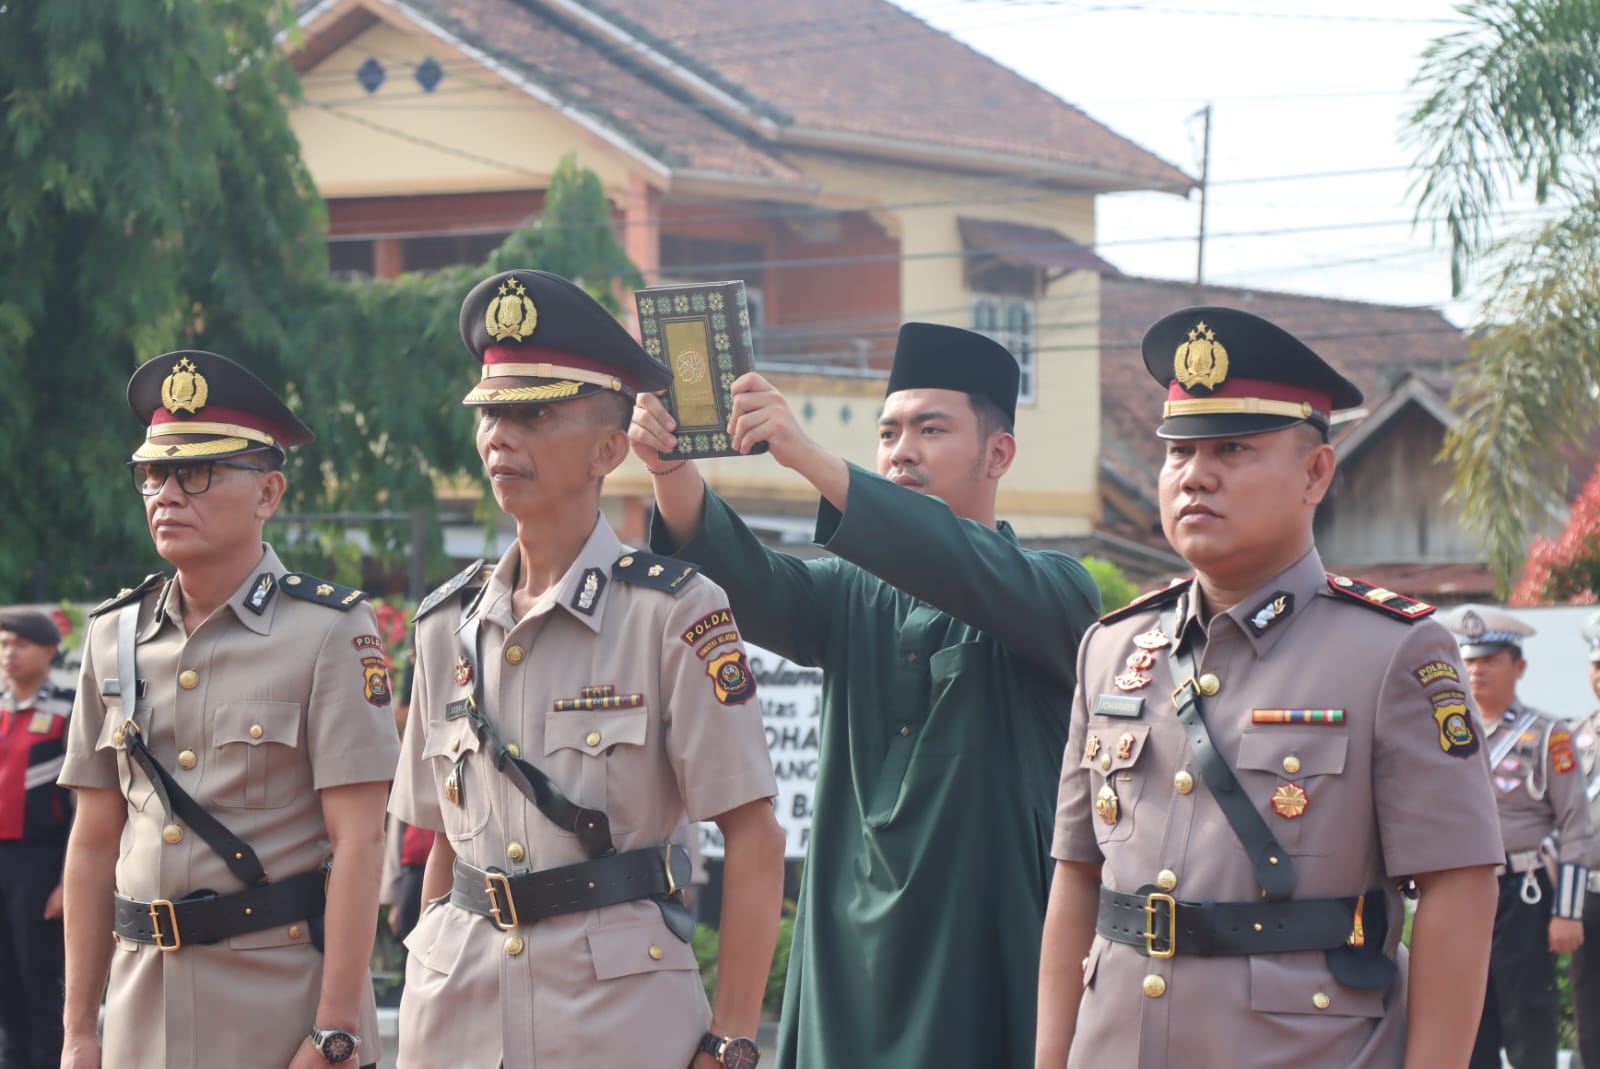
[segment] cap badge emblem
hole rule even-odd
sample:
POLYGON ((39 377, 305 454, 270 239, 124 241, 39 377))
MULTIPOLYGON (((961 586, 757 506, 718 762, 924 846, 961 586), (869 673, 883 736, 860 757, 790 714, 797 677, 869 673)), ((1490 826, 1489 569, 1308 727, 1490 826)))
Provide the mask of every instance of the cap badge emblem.
POLYGON ((171 412, 175 414, 182 412, 196 413, 205 405, 209 390, 207 381, 188 358, 182 358, 163 382, 161 393, 163 404, 171 412))
POLYGON ((1216 340, 1215 332, 1202 321, 1188 332, 1188 340, 1179 345, 1175 353, 1174 373, 1177 380, 1187 391, 1199 385, 1209 392, 1222 384, 1228 374, 1229 360, 1225 347, 1216 340))
POLYGON ((495 341, 503 341, 509 339, 522 340, 531 336, 537 325, 537 312, 533 302, 527 295, 525 285, 514 277, 501 284, 494 299, 490 302, 485 315, 486 330, 495 341))
POLYGON ((1482 617, 1473 610, 1469 609, 1463 612, 1460 621, 1461 633, 1471 639, 1477 639, 1482 637, 1487 629, 1482 617))

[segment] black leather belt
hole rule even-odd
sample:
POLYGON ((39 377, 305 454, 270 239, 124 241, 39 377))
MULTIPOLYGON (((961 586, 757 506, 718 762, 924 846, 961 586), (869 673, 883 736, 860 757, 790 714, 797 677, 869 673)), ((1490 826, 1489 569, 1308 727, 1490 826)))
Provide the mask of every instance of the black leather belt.
POLYGON ((1383 936, 1372 930, 1372 921, 1381 916, 1380 930, 1386 929, 1386 902, 1381 892, 1373 891, 1365 895, 1374 908, 1357 943, 1356 909, 1363 896, 1282 901, 1203 903, 1179 901, 1153 887, 1136 895, 1101 888, 1096 932, 1112 941, 1134 946, 1145 956, 1165 958, 1179 954, 1205 957, 1318 950, 1361 945, 1375 939, 1381 949, 1383 936))
POLYGON ((114 931, 121 938, 154 945, 168 953, 184 946, 214 944, 231 937, 321 917, 324 911, 327 870, 319 868, 281 881, 264 883, 243 891, 220 895, 209 891, 198 891, 178 900, 141 901, 116 894, 114 898, 114 931))
POLYGON ((689 884, 692 863, 684 847, 667 844, 607 856, 536 872, 508 873, 480 869, 456 858, 451 903, 472 913, 490 918, 497 926, 506 931, 552 916, 585 911, 634 900, 672 895, 689 884))

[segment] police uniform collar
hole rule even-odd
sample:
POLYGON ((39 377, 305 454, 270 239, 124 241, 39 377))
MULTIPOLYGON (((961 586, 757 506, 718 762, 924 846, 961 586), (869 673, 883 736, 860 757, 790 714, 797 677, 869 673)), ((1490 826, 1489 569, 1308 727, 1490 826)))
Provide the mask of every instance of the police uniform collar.
MULTIPOLYGON (((600 630, 612 563, 623 553, 623 547, 603 515, 597 514, 596 522, 587 541, 554 589, 554 596, 542 597, 533 610, 534 615, 544 613, 554 606, 562 606, 576 619, 596 633, 600 630), (583 597, 586 577, 592 572, 598 572, 593 596, 586 601, 583 597), (578 606, 586 603, 590 606, 587 612, 578 606)), ((481 602, 480 616, 509 632, 519 622, 512 607, 512 594, 520 569, 520 546, 514 542, 493 569, 481 602)))
POLYGON ((1326 574, 1316 548, 1312 548, 1295 563, 1263 584, 1227 611, 1246 637, 1258 659, 1267 656, 1283 634, 1291 628, 1296 618, 1304 613, 1313 598, 1326 590, 1326 574))
POLYGON ((261 559, 226 603, 232 609, 235 616, 244 626, 255 633, 264 635, 270 633, 276 602, 276 586, 287 570, 270 545, 262 542, 263 555, 261 559), (254 596, 263 576, 270 576, 271 580, 264 595, 260 599, 263 608, 259 612, 249 606, 248 602, 254 596))
MULTIPOLYGON (((164 579, 158 591, 150 617, 139 631, 137 637, 137 642, 145 642, 155 637, 165 621, 169 621, 182 632, 183 628, 181 613, 181 593, 178 589, 178 582, 176 574, 164 579)), ((122 610, 138 612, 142 611, 144 601, 122 610)))

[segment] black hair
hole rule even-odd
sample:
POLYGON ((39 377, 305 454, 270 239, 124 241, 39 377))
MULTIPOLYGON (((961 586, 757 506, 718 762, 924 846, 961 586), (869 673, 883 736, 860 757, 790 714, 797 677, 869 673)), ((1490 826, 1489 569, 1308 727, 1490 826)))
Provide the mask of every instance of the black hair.
POLYGON ((1014 421, 1001 406, 985 394, 970 392, 966 394, 977 418, 979 437, 983 442, 999 430, 1014 434, 1014 421))

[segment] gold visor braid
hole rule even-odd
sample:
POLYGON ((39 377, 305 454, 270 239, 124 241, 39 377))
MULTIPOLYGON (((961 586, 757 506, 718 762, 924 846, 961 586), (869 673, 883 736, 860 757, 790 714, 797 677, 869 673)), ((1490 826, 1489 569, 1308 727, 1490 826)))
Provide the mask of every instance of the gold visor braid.
POLYGON ((481 379, 501 377, 522 377, 574 381, 601 386, 611 390, 620 391, 624 388, 618 377, 584 369, 545 363, 485 363, 482 369, 481 379))
POLYGON ((274 438, 265 432, 237 424, 197 421, 174 421, 150 425, 146 435, 147 440, 173 435, 188 434, 207 434, 241 438, 271 446, 277 445, 274 438))
POLYGON ((1299 419, 1309 419, 1319 414, 1308 402, 1289 402, 1258 398, 1211 398, 1184 399, 1164 402, 1163 418, 1189 415, 1238 414, 1290 416, 1299 419))

